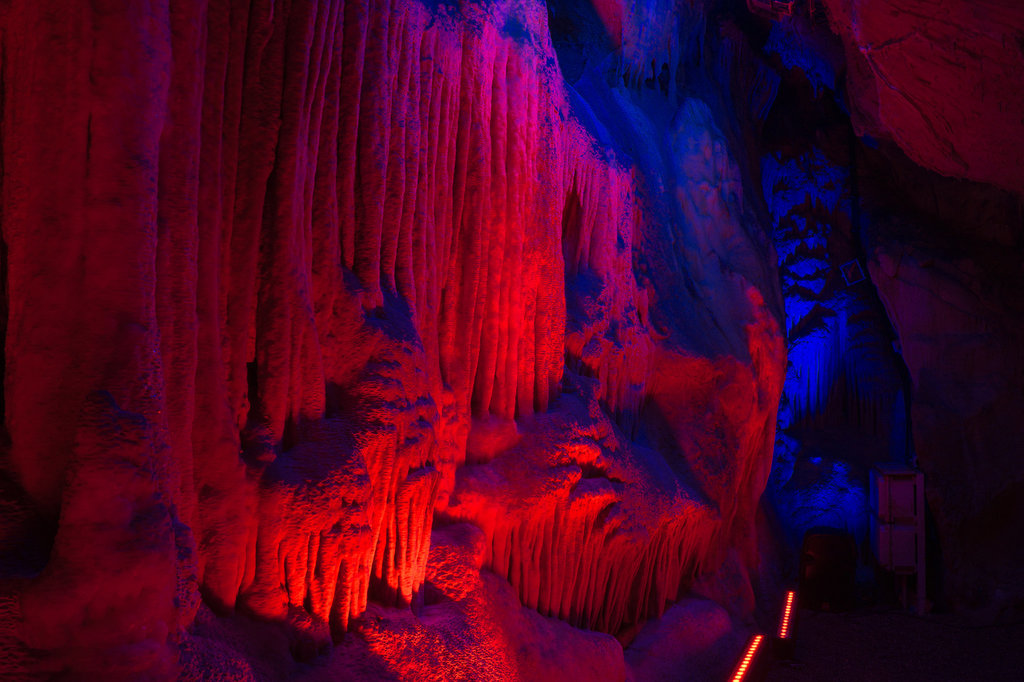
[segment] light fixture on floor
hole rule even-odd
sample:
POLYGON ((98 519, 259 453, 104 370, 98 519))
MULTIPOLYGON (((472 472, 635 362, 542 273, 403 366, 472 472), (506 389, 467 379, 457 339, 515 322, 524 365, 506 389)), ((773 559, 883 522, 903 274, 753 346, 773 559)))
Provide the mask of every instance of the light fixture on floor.
POLYGON ((796 606, 796 595, 795 591, 791 590, 786 592, 786 597, 781 616, 778 630, 775 639, 775 652, 778 657, 785 659, 792 658, 793 652, 793 637, 794 621, 796 606))
POLYGON ((762 634, 756 634, 750 641, 745 651, 744 656, 731 678, 731 682, 739 682, 749 679, 747 676, 754 668, 757 661, 757 655, 764 637, 762 634))

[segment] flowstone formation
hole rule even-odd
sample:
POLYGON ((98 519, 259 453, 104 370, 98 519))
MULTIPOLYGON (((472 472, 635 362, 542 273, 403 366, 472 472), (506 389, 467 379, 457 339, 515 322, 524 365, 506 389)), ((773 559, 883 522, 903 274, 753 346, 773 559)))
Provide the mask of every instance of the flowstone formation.
POLYGON ((454 679, 625 679, 623 645, 691 591, 711 600, 674 612, 676 622, 713 619, 715 636, 692 641, 693 676, 730 666, 733 628, 750 616, 759 557, 754 520, 770 462, 785 356, 775 262, 736 158, 736 121, 721 107, 729 82, 713 83, 700 8, 605 6, 613 39, 568 82, 550 36, 549 9, 537 2, 176 2, 104 5, 17 1, 0 7, 2 42, 4 355, 3 556, 0 628, 3 673, 122 679, 454 679))

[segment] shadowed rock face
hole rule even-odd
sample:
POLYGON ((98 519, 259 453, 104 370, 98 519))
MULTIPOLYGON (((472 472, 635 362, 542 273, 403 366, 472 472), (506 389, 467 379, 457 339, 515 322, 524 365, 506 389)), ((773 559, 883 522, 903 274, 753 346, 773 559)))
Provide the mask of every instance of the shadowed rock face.
POLYGON ((935 178, 916 187, 909 186, 907 196, 926 197, 918 211, 880 209, 868 233, 871 256, 868 267, 896 331, 912 385, 911 420, 915 449, 926 478, 926 490, 939 535, 945 591, 953 606, 989 621, 1019 617, 1024 598, 1022 559, 1018 541, 1022 510, 1019 502, 1024 470, 1015 454, 1024 442, 1024 427, 1018 417, 1022 408, 1024 376, 1020 343, 1024 329, 1024 313, 1019 292, 1024 283, 1019 228, 1019 198, 988 187, 955 184, 935 178))
POLYGON ((590 69, 591 84, 570 91, 559 72, 542 3, 264 2, 215 0, 101 7, 50 2, 7 2, 1 10, 5 364, 3 481, 12 501, 4 510, 5 567, 0 635, 6 674, 25 670, 145 678, 202 677, 209 670, 243 679, 299 675, 294 661, 313 658, 343 677, 442 675, 539 679, 543 647, 560 649, 558 671, 599 678, 624 678, 623 639, 685 594, 697 577, 714 593, 716 569, 729 554, 734 616, 752 609, 749 572, 758 566, 752 519, 767 474, 785 358, 774 272, 726 138, 695 91, 683 97, 675 82, 680 32, 693 30, 667 4, 617 13, 628 44, 622 64, 590 69), (651 55, 673 70, 648 97, 642 76, 651 55), (484 649, 491 668, 469 672, 484 649))
POLYGON ((877 249, 871 266, 885 305, 895 318, 916 394, 911 414, 921 466, 929 476, 929 498, 942 538, 949 593, 959 607, 988 610, 991 617, 1009 617, 1024 596, 1024 581, 1020 576, 1021 549, 1013 539, 1019 532, 1022 515, 1019 501, 1024 485, 1019 459, 1015 454, 1024 443, 1018 416, 1024 404, 1020 389, 1024 375, 1019 358, 1020 312, 994 311, 991 306, 1005 304, 980 291, 990 280, 979 278, 974 265, 961 256, 935 261, 930 251, 922 252, 910 247, 887 244, 877 249))

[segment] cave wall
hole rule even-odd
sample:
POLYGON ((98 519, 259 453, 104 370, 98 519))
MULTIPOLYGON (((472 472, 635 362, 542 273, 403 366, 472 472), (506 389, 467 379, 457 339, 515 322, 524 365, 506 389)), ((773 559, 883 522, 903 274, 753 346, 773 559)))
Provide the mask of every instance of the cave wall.
POLYGON ((1021 311, 1016 303, 1021 274, 1021 197, 1024 192, 1021 79, 1024 7, 1005 1, 928 3, 911 0, 827 1, 830 25, 843 42, 846 55, 846 89, 853 124, 859 135, 877 139, 863 149, 860 179, 864 194, 864 247, 871 276, 895 330, 911 384, 910 422, 916 456, 926 475, 927 498, 938 529, 943 606, 975 611, 986 621, 1019 617, 1024 601, 1024 585, 1017 540, 1021 510, 1018 492, 1023 471, 1015 455, 1024 436, 1019 420, 1021 373, 1020 363, 1021 311))
MULTIPOLYGON (((750 18, 716 2, 489 2, 237 0, 69 3, 16 1, 0 4, 0 264, 4 386, 0 470, 0 673, 122 678, 446 677, 623 679, 643 671, 686 669, 693 678, 721 676, 737 627, 751 614, 763 553, 755 521, 772 462, 778 399, 787 380, 782 427, 853 415, 877 448, 903 426, 889 415, 903 398, 873 292, 842 290, 835 266, 861 257, 897 336, 909 379, 912 436, 929 488, 950 599, 998 618, 1021 605, 1019 557, 1020 331, 1020 88, 1003 87, 1020 68, 1021 11, 1010 2, 932 4, 906 0, 826 0, 826 26, 801 16, 752 31, 750 18), (802 148, 778 94, 788 71, 801 71, 811 98, 835 98, 861 140, 838 154, 827 130, 802 148)), ((856 497, 850 473, 832 462, 793 485, 812 497, 823 476, 856 497)))
POLYGON ((488 676, 531 675, 530 649, 557 634, 568 646, 563 672, 591 655, 626 674, 618 642, 547 619, 627 637, 693 587, 743 615, 752 609, 751 574, 758 564, 753 518, 767 476, 785 360, 774 262, 714 110, 678 83, 684 51, 674 38, 701 15, 673 16, 671 4, 615 14, 630 46, 587 87, 568 87, 551 43, 546 8, 536 2, 174 1, 135 3, 12 2, 0 7, 5 318, 3 592, 0 637, 6 671, 157 679, 218 669, 245 679, 299 674, 289 661, 319 656, 354 678, 440 669, 456 677, 482 649, 498 650, 488 676), (653 53, 674 74, 654 104, 638 76, 653 53), (619 101, 613 121, 592 115, 596 102, 619 101), (672 22, 648 36, 652 12, 672 22), (731 584, 713 577, 725 561, 731 584))
POLYGON ((1022 437, 1019 414, 1021 313, 1017 303, 1021 274, 1022 116, 1020 72, 1024 57, 1020 42, 1024 13, 1016 2, 919 2, 915 0, 826 0, 811 17, 803 9, 765 29, 764 51, 784 75, 777 101, 778 131, 761 139, 770 152, 762 164, 765 192, 777 233, 790 344, 790 371, 783 399, 774 471, 787 486, 779 491, 799 517, 833 518, 839 528, 859 516, 866 486, 833 485, 836 470, 808 463, 806 454, 827 466, 829 453, 855 446, 863 463, 879 457, 877 443, 846 440, 823 450, 810 441, 802 422, 828 423, 836 406, 856 423, 867 405, 872 429, 889 440, 892 459, 916 462, 924 472, 934 531, 929 530, 929 595, 936 609, 971 611, 983 622, 1019 618, 1024 603, 1017 537, 1020 524, 1019 484, 1024 470, 1015 456, 1022 437), (857 258, 871 281, 856 285, 883 307, 887 323, 864 326, 871 307, 851 306, 857 295, 844 302, 829 293, 846 258, 857 258), (808 121, 807 110, 843 112, 808 121), (848 142, 828 127, 853 128, 848 142), (849 391, 854 411, 834 400, 849 391), (820 324, 846 316, 851 325, 820 324), (849 202, 849 209, 833 211, 837 199, 849 202), (895 353, 885 347, 891 333, 895 353), (848 244, 834 243, 838 232, 848 244), (836 262, 820 260, 827 252, 836 262))

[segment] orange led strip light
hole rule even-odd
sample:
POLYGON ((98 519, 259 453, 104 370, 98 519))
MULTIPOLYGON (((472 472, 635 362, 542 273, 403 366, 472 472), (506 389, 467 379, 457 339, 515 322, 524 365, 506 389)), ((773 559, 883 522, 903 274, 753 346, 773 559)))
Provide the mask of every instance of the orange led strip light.
POLYGON ((795 598, 795 593, 792 591, 788 591, 778 634, 779 639, 785 639, 789 637, 790 631, 790 623, 793 606, 795 598))
POLYGON ((730 682, 741 682, 744 678, 750 667, 756 653, 763 639, 763 635, 758 634, 754 636, 748 646, 744 656, 733 676, 730 682))

